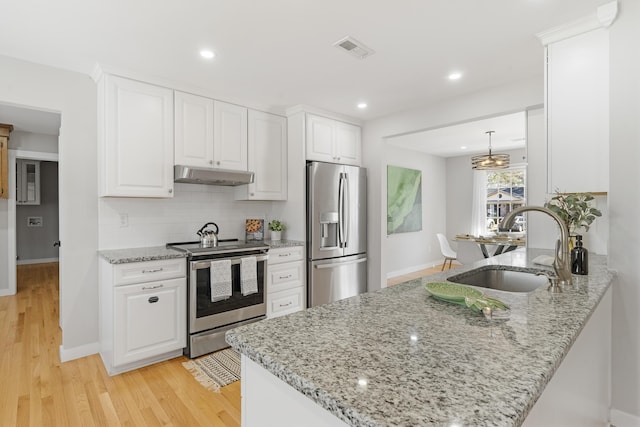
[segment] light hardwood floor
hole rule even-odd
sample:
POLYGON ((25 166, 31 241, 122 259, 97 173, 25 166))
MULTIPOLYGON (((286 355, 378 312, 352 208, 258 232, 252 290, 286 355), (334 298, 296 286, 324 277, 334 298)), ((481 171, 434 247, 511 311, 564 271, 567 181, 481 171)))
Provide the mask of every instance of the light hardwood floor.
POLYGON ((98 354, 60 364, 59 353, 61 333, 59 325, 58 263, 18 266, 18 294, 0 299, 0 426, 235 426, 240 426, 240 381, 222 388, 220 394, 205 390, 180 364, 188 359, 182 357, 109 378, 98 354))
MULTIPOLYGON (((441 272, 442 265, 438 265, 431 268, 420 270, 410 273, 392 278, 387 280, 387 286, 391 286, 411 280, 423 277, 432 274, 441 272)), ((450 265, 448 262, 444 268, 445 271, 451 269, 461 266, 460 264, 454 263, 450 265)))

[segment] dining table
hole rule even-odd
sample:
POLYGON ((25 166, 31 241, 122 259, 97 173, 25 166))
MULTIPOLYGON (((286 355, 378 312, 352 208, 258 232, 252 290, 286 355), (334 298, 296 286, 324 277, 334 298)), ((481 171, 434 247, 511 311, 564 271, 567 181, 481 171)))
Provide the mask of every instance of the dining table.
POLYGON ((476 236, 468 234, 459 234, 455 236, 455 241, 471 241, 478 244, 485 258, 487 258, 511 251, 526 245, 526 239, 524 235, 520 236, 516 236, 502 235, 500 234, 492 236, 476 236), (495 250, 491 254, 486 245, 495 246, 495 250))

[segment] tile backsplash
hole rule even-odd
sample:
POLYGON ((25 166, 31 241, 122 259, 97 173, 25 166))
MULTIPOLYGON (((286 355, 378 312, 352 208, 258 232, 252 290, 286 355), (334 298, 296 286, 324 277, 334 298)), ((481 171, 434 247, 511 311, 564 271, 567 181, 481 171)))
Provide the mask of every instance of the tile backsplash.
MULTIPOLYGON (((219 225, 219 238, 238 238, 244 241, 245 233, 244 228, 246 218, 265 219, 265 224, 271 219, 272 205, 279 202, 259 201, 235 201, 234 196, 234 188, 230 187, 175 183, 174 197, 170 199, 132 198, 99 198, 99 249, 115 249, 164 245, 169 242, 188 241, 198 240, 196 233, 206 222, 214 222, 219 225)), ((270 238, 267 230, 266 238, 270 238)))

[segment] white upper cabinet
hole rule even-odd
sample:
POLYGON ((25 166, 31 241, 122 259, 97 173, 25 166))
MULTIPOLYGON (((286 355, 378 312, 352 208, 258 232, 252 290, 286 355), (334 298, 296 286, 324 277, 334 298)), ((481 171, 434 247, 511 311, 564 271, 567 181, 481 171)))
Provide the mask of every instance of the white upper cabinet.
POLYGON ((136 197, 173 197, 173 171, 174 137, 173 118, 174 110, 172 90, 149 84, 105 74, 99 83, 99 113, 100 173, 100 196, 136 197))
POLYGON ((561 192, 608 192, 609 160, 609 36, 608 29, 600 28, 548 44, 547 49, 547 76, 546 83, 547 93, 548 193, 557 190, 561 192))
POLYGON ((338 158, 338 162, 346 164, 357 165, 361 165, 361 128, 353 125, 340 122, 336 122, 335 127, 336 150, 336 154, 338 158))
POLYGON ((175 96, 175 152, 174 161, 176 165, 186 165, 200 167, 214 167, 214 161, 214 101, 208 98, 176 91, 175 96))
POLYGON ((247 108, 218 101, 209 98, 175 91, 175 164, 199 167, 211 167, 234 170, 247 171, 247 108))
POLYGON ((218 168, 236 170, 247 171, 247 162, 248 158, 247 149, 247 135, 248 111, 246 107, 226 103, 219 101, 214 101, 214 129, 213 152, 214 166, 218 168))
POLYGON ((237 187, 236 192, 236 199, 243 200, 287 200, 287 123, 286 118, 271 114, 257 111, 249 110, 248 115, 248 170, 254 172, 254 183, 237 187))
POLYGON ((306 125, 306 159, 309 160, 355 165, 361 165, 361 131, 360 127, 342 122, 311 114, 307 114, 306 125))

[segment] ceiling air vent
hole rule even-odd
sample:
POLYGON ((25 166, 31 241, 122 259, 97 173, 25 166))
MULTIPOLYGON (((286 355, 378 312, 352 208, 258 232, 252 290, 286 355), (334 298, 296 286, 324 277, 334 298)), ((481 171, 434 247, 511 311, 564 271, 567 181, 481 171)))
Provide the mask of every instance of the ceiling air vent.
POLYGON ((334 43, 333 45, 338 48, 343 50, 353 56, 359 59, 364 59, 369 56, 376 52, 365 46, 365 45, 351 37, 348 36, 334 43))

